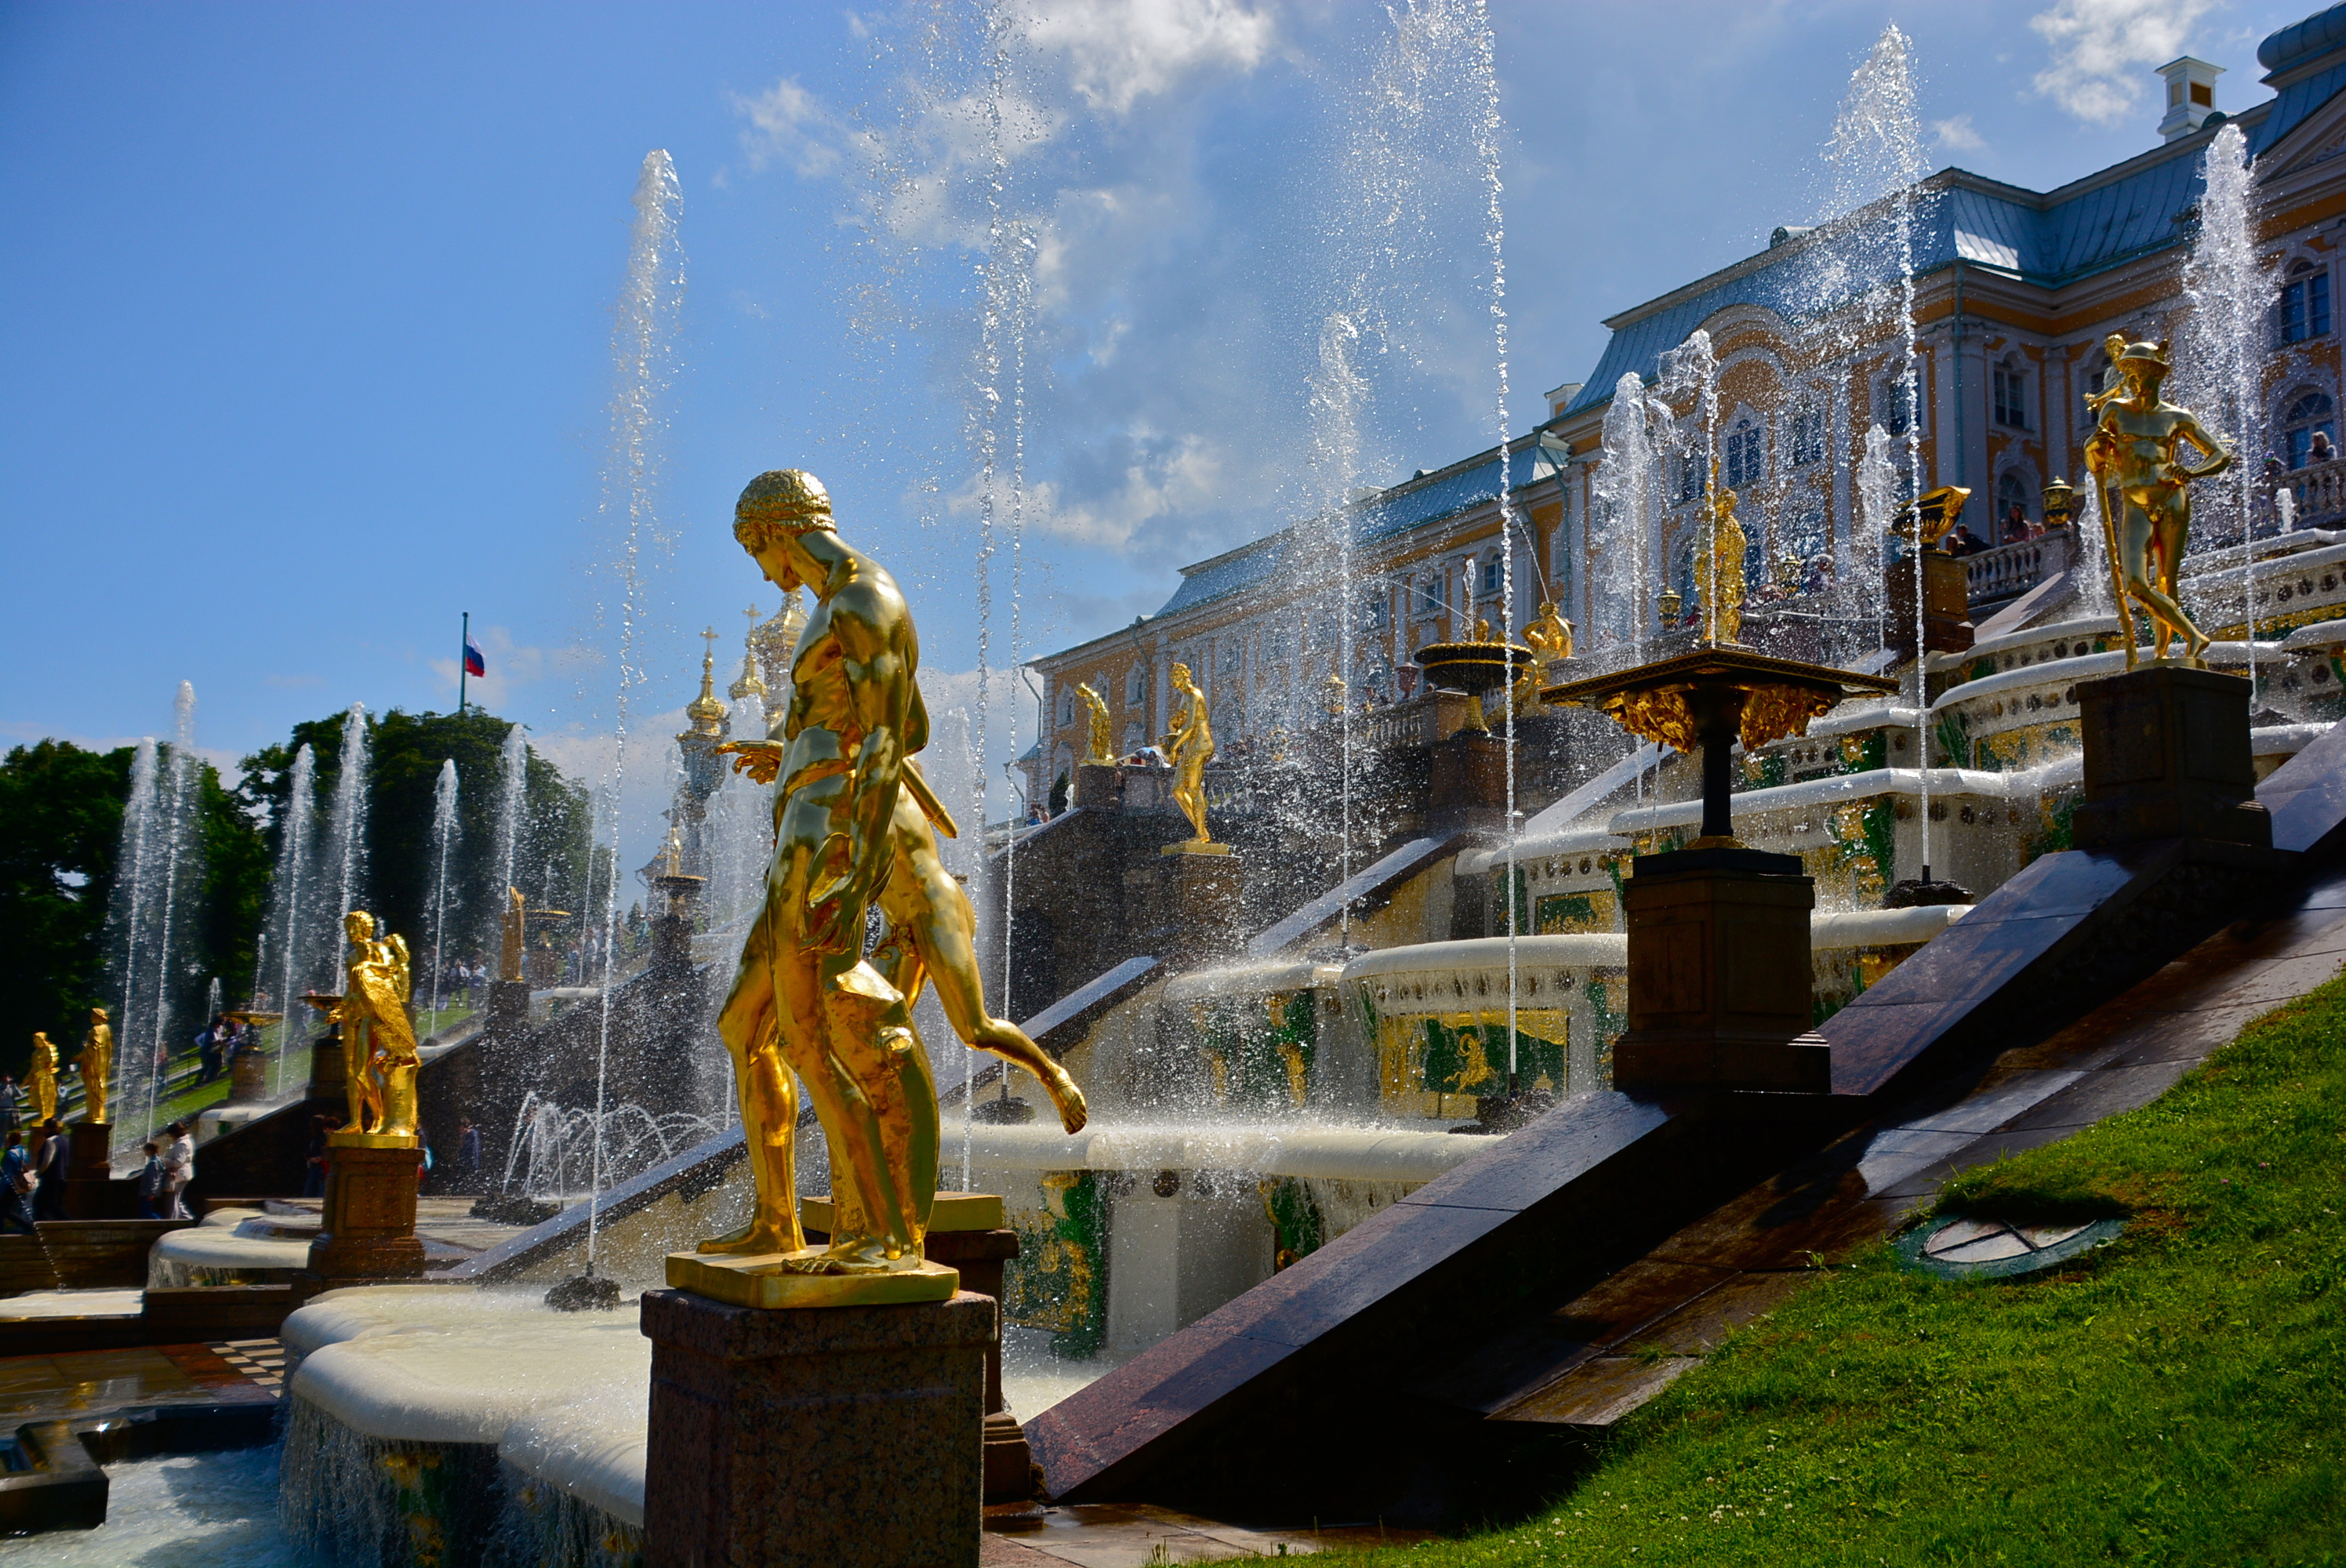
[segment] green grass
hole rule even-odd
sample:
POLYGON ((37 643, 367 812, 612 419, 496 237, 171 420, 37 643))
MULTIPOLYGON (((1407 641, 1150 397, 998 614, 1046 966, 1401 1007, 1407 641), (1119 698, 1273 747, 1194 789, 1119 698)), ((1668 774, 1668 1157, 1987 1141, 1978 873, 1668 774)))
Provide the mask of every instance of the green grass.
POLYGON ((2004 1281, 1944 1282, 1905 1272, 1878 1246, 1753 1325, 1578 1461, 1551 1459, 1546 1504, 1523 1522, 1473 1537, 1362 1554, 1361 1562, 1467 1566, 1531 1563, 2206 1563, 2276 1565, 2346 1563, 2346 978, 2262 1019, 2157 1103, 2057 1144, 1966 1174, 1943 1195, 1940 1208, 2019 1219, 2127 1211, 2134 1217, 2117 1242, 2055 1271, 2004 1281))

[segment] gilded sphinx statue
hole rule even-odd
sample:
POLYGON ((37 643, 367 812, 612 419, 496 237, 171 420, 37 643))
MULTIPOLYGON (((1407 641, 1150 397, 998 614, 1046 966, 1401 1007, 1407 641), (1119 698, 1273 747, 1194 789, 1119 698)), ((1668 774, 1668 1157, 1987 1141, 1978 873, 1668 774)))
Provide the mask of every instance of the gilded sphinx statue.
POLYGON ((83 1120, 86 1125, 106 1124, 114 1044, 113 1034, 105 1007, 93 1007, 90 1011, 91 1023, 76 1062, 84 1084, 85 1101, 83 1120))
POLYGON ((734 535, 768 579, 789 593, 805 585, 816 600, 793 653, 780 738, 728 742, 718 748, 757 782, 775 782, 775 840, 763 917, 753 922, 719 1028, 733 1061, 757 1197, 749 1221, 732 1232, 700 1242, 699 1252, 745 1257, 776 1255, 775 1270, 799 1276, 869 1276, 920 1269, 938 1169, 938 1111, 932 1069, 911 1016, 921 985, 933 979, 950 1023, 967 1043, 1015 1061, 1045 1081, 1070 1130, 1084 1125, 1084 1103, 1071 1078, 1015 1026, 986 1013, 975 960, 970 904, 936 854, 936 833, 957 830, 913 760, 928 741, 928 717, 917 685, 918 639, 907 605, 890 574, 840 538, 827 493, 811 473, 785 469, 753 479, 738 502, 734 535), (800 1085, 814 1106, 831 1150, 835 1227, 827 1247, 807 1248, 796 1205, 793 1143, 800 1085), (868 959, 862 955, 867 913, 879 907, 888 933, 868 959))
POLYGON ((2132 601, 2144 607, 2156 631, 2154 658, 2164 663, 2175 638, 2183 642, 2182 663, 2198 667, 2210 640, 2182 608, 2177 592, 2180 563, 2187 546, 2190 510, 2188 484, 2226 471, 2236 456, 2188 411, 2162 400, 2163 382, 2170 369, 2167 342, 2127 341, 2113 332, 2105 348, 2121 374, 2118 384, 2087 400, 2099 417, 2085 452, 2103 497, 2105 528, 2129 667, 2137 655, 2132 601), (2180 450, 2187 442, 2208 456, 2197 466, 2183 462, 2180 450))

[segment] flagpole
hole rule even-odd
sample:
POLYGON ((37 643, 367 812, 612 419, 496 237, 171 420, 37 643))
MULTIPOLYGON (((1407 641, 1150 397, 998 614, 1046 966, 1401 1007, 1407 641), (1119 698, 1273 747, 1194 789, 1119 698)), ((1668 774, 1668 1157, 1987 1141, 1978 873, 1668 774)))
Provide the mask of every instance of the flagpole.
POLYGON ((464 718, 466 707, 466 681, 469 672, 470 646, 469 637, 469 612, 464 612, 463 616, 463 626, 460 647, 460 694, 459 718, 464 718))

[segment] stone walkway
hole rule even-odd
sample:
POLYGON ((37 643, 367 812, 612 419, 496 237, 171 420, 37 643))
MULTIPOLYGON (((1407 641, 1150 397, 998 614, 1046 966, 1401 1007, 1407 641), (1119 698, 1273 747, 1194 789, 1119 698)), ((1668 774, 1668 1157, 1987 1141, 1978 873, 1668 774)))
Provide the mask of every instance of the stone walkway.
POLYGON ((209 1346, 183 1345, 0 1358, 0 1431, 34 1420, 74 1418, 159 1405, 270 1403, 277 1398, 275 1390, 260 1382, 209 1346))
POLYGON ((999 1505, 987 1509, 979 1562, 986 1568, 1051 1568, 1056 1564, 1076 1564, 1082 1568, 1151 1568, 1157 1564, 1222 1562, 1252 1556, 1310 1555, 1324 1551, 1411 1543, 1431 1538, 1423 1532, 1387 1530, 1372 1522, 1278 1530, 1243 1528, 1154 1506, 1107 1503, 1047 1507, 1027 1504, 999 1505))

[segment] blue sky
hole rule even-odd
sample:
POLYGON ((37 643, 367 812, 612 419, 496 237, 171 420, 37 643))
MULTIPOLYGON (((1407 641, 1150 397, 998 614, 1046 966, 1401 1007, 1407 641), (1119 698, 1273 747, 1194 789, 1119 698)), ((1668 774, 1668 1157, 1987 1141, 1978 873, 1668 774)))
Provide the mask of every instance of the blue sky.
MULTIPOLYGON (((687 286, 658 506, 676 545, 648 558, 641 725, 689 697, 705 623, 737 661, 744 606, 773 602, 729 536, 731 498, 761 468, 808 465, 829 483, 847 533, 895 568, 913 597, 936 702, 966 700, 977 656, 975 468, 964 416, 977 333, 972 250, 984 229, 984 63, 972 6, 854 12, 821 5, 0 5, 0 278, 15 316, 0 430, 0 566, 15 592, 0 630, 0 744, 51 734, 100 743, 167 730, 177 682, 195 682, 201 745, 232 756, 357 698, 374 708, 452 708, 458 613, 469 609, 493 672, 480 696, 587 767, 611 716, 607 532, 597 520, 610 428, 612 311, 626 260, 630 191, 647 149, 668 148, 680 172, 687 286), (903 180, 878 201, 874 160, 903 180)), ((1317 493, 1309 396, 1321 322, 1353 255, 1331 231, 1362 170, 1362 94, 1393 34, 1383 6, 1236 0, 1018 4, 1005 73, 1004 211, 1035 236, 1020 645, 1030 651, 1102 632, 1160 604, 1179 566, 1271 527, 1317 493)), ((1515 428, 1602 350, 1601 318, 1749 252, 1821 200, 1818 154, 1851 69, 1889 21, 1913 36, 1932 160, 2045 189, 2154 145, 2156 64, 2187 51, 2225 65, 2219 105, 2260 101, 2255 41, 2310 7, 2160 0, 1961 5, 1495 5, 1515 428)), ((1425 127, 1393 157, 1423 213, 1388 257, 1360 473, 1387 481, 1490 444, 1494 392, 1480 201, 1467 136, 1479 99, 1445 65, 1425 127)), ((994 660, 1010 646, 1007 531, 994 557, 994 660)))

